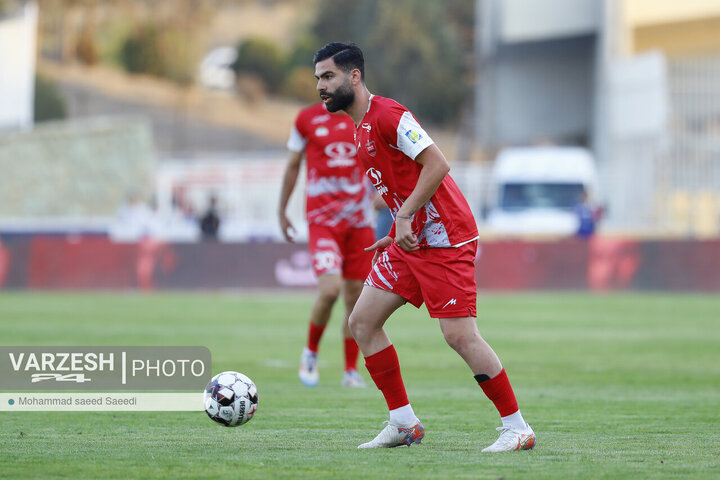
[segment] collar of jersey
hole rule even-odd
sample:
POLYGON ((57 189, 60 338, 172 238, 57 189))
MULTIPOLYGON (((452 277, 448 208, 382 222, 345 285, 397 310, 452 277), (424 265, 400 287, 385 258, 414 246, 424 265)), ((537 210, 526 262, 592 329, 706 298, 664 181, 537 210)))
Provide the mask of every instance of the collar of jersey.
POLYGON ((360 126, 363 122, 365 116, 366 116, 370 109, 371 108, 372 100, 374 96, 374 94, 371 94, 368 101, 368 107, 366 113, 367 114, 364 114, 362 119, 361 119, 360 123, 356 125, 356 128, 359 128, 359 124, 360 126))

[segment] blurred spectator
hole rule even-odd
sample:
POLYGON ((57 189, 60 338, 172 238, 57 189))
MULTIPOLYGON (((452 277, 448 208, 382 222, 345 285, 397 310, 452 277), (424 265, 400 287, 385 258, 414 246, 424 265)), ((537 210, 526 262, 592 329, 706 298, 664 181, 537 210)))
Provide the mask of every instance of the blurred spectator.
POLYGON ((217 207, 217 198, 215 195, 211 195, 209 208, 201 218, 200 220, 200 224, 203 240, 217 240, 218 232, 220 224, 220 219, 217 207))
POLYGON ((112 228, 113 238, 134 241, 154 235, 157 229, 157 220, 154 210, 145 202, 141 198, 139 194, 135 193, 130 193, 127 200, 118 210, 116 221, 112 228))
POLYGON ((171 202, 171 216, 180 221, 190 220, 195 221, 195 215, 192 207, 185 198, 185 194, 182 188, 174 188, 172 193, 171 202))
POLYGON ((587 191, 583 189, 578 202, 574 208, 574 210, 578 219, 578 228, 576 234, 577 238, 590 238, 595 232, 596 228, 596 224, 600 217, 601 211, 590 203, 587 191))

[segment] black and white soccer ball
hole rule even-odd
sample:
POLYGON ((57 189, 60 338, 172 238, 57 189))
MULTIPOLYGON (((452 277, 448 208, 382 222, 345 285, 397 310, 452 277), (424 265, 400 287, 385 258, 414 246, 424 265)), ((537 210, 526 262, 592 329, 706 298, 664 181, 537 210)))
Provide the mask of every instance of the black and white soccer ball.
POLYGON ((225 371, 214 376, 207 385, 204 392, 204 407, 208 416, 214 421, 228 427, 238 426, 246 423, 251 420, 258 407, 258 394, 256 385, 250 378, 241 373, 233 371, 225 371))

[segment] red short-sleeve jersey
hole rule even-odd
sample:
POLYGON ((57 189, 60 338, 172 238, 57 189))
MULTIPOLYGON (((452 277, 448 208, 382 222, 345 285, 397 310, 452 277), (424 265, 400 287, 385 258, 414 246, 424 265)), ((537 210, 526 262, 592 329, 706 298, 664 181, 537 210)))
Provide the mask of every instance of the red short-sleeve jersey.
MULTIPOLYGON (((355 143, 366 173, 377 190, 383 197, 394 216, 416 186, 422 166, 415 162, 415 158, 426 148, 434 143, 408 109, 391 99, 372 95, 368 110, 357 129, 355 143)), ((452 178, 448 174, 429 201, 414 214, 412 221, 413 232, 417 235, 419 246, 423 248, 459 246, 478 237, 477 225, 467 201, 452 178)))
POLYGON ((356 228, 372 226, 374 215, 371 198, 371 188, 364 174, 364 170, 357 158, 357 152, 354 142, 354 125, 352 119, 346 114, 337 114, 329 113, 321 102, 300 111, 291 132, 287 146, 289 150, 296 152, 305 151, 307 164, 306 207, 308 223, 326 226, 356 228))

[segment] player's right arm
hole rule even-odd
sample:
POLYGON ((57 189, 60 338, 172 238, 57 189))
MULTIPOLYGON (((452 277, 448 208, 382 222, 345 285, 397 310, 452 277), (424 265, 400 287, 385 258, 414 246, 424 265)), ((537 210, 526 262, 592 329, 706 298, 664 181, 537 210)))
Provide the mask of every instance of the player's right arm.
POLYGON ((296 231, 286 214, 286 210, 291 195, 295 187, 300 169, 304 152, 290 151, 290 155, 286 167, 283 178, 279 203, 279 208, 278 213, 281 230, 286 240, 293 243, 296 231))
POLYGON ((286 211, 289 200, 296 184, 300 168, 307 144, 307 139, 303 133, 304 117, 304 112, 301 112, 295 122, 291 129, 289 138, 287 143, 287 147, 290 153, 283 178, 278 208, 278 213, 279 221, 282 233, 287 241, 293 242, 296 231, 289 219, 287 217, 286 211))

